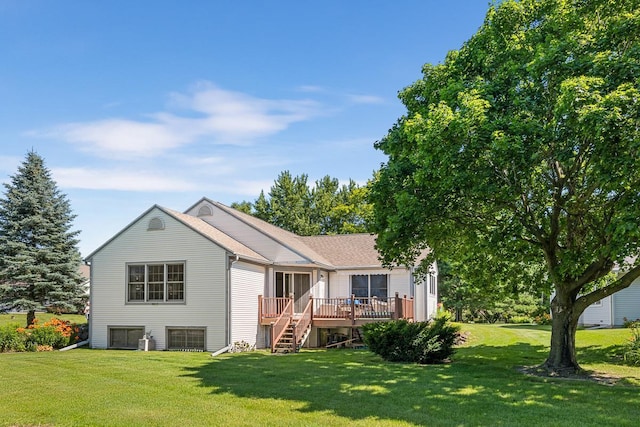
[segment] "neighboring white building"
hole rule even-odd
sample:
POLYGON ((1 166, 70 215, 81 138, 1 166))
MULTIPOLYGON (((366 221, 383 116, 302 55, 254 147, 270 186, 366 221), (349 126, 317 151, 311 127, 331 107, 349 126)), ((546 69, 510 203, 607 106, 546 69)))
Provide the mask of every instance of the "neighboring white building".
POLYGON ((629 287, 615 293, 587 307, 581 316, 578 323, 581 325, 590 326, 598 325, 603 326, 622 326, 626 320, 633 320, 640 319, 640 278, 637 278, 629 287))
POLYGON ((301 345, 322 347, 335 333, 352 334, 364 323, 395 318, 425 320, 435 315, 437 298, 437 265, 433 265, 424 283, 416 283, 412 268, 384 269, 379 262, 374 236, 367 234, 301 237, 204 197, 183 214, 155 205, 142 214, 128 226, 87 257, 91 267, 91 302, 90 339, 92 348, 137 348, 139 340, 146 332, 153 337, 157 349, 173 350, 190 349, 217 351, 241 340, 261 348, 282 344, 293 333, 292 352, 301 345))

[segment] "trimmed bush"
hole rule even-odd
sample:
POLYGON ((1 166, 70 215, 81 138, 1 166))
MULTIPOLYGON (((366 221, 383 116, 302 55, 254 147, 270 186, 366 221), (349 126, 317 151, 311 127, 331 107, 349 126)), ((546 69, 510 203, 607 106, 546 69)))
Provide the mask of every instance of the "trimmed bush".
POLYGON ((409 322, 405 320, 401 320, 386 322, 379 322, 363 325, 364 340, 370 350, 379 355, 386 360, 396 362, 412 362, 422 364, 439 363, 444 361, 454 353, 454 345, 457 338, 459 327, 452 325, 446 316, 441 316, 429 322, 409 322))

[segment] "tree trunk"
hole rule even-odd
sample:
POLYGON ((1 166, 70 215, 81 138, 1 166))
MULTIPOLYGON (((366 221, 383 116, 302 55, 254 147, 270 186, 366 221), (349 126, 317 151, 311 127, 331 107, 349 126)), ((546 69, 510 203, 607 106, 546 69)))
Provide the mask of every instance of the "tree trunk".
POLYGON ((552 302, 552 327, 551 346, 548 358, 542 366, 547 369, 550 373, 560 375, 573 374, 580 371, 580 366, 578 365, 576 357, 575 338, 579 313, 576 316, 575 309, 575 300, 572 296, 559 292, 557 292, 552 302))
POLYGON ((27 313, 27 327, 34 324, 36 316, 35 314, 35 310, 29 310, 27 313))

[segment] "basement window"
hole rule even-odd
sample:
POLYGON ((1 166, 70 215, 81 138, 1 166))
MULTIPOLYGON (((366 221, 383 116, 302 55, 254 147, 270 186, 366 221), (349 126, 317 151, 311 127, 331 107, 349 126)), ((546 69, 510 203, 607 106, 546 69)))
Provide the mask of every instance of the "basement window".
POLYGON ((144 327, 140 326, 121 327, 121 326, 108 327, 108 348, 113 349, 138 349, 138 340, 143 338, 144 332, 144 327))
POLYGON ((167 327, 167 346, 169 350, 196 351, 202 351, 206 350, 205 337, 206 328, 202 327, 167 327))

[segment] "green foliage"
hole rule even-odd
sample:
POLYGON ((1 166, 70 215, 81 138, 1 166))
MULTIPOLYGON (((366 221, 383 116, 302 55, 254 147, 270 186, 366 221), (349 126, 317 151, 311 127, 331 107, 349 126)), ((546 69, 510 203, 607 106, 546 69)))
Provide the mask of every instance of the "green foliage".
POLYGON ((447 316, 440 316, 431 322, 409 322, 405 320, 386 322, 379 322, 363 325, 364 341, 372 351, 386 360, 396 362, 413 362, 421 364, 441 363, 453 354, 453 349, 459 328, 449 323, 447 316))
POLYGON ((69 342, 69 337, 66 337, 53 326, 42 326, 34 329, 28 329, 24 331, 27 337, 26 342, 27 348, 34 349, 39 346, 55 348, 58 349, 66 346, 69 342))
POLYGON ((450 52, 442 64, 423 66, 423 77, 399 93, 408 111, 375 146, 389 156, 370 188, 369 200, 374 204, 374 227, 385 264, 411 265, 426 246, 432 248, 431 257, 459 263, 468 268, 461 277, 466 282, 529 283, 545 294, 553 287, 554 337, 548 363, 559 368, 576 367, 573 328, 562 328, 565 319, 574 324, 587 305, 628 286, 640 273, 640 266, 628 262, 640 251, 640 196, 640 7, 637 2, 621 0, 566 1, 562 0, 507 0, 493 3, 480 30, 457 51, 450 52), (592 286, 607 276, 616 263, 624 267, 621 277, 592 286))
POLYGON ((632 336, 626 346, 623 355, 625 363, 632 365, 640 365, 640 327, 636 326, 632 328, 632 336))
POLYGON ((76 246, 78 231, 70 231, 74 216, 65 195, 60 193, 45 166, 42 158, 33 152, 29 152, 25 161, 19 168, 17 174, 11 177, 11 182, 3 184, 6 189, 5 198, 0 199, 0 306, 6 309, 27 310, 30 314, 28 321, 33 319, 36 310, 42 310, 48 307, 76 312, 84 305, 86 298, 80 285, 83 281, 78 270, 81 260, 76 246))
POLYGON ((8 324, 6 325, 0 326, 0 352, 21 352, 27 350, 25 335, 22 333, 18 332, 19 324, 8 324))
POLYGON ((459 263, 452 263, 440 262, 439 267, 440 277, 438 293, 444 308, 454 314, 456 321, 469 321, 487 323, 503 322, 514 323, 531 323, 536 318, 542 319, 543 315, 550 310, 548 297, 534 294, 535 290, 527 286, 494 280, 477 278, 476 281, 466 281, 459 276, 469 271, 462 266, 454 268, 459 263))
POLYGON ((640 327, 640 319, 637 319, 633 320, 625 317, 623 319, 623 327, 626 328, 631 328, 640 327))
POLYGON ((0 352, 46 351, 62 348, 77 341, 83 333, 82 328, 70 322, 55 318, 52 318, 41 325, 36 317, 33 323, 26 328, 20 327, 16 324, 7 324, 0 327, 0 352))
POLYGON ((348 184, 341 185, 337 179, 326 176, 315 182, 315 186, 309 186, 307 174, 292 176, 289 171, 284 171, 277 178, 266 197, 263 190, 257 199, 252 203, 246 201, 233 203, 231 207, 252 215, 277 226, 300 235, 341 234, 368 232, 368 224, 373 211, 366 199, 368 191, 366 187, 360 187, 351 179, 348 184))

